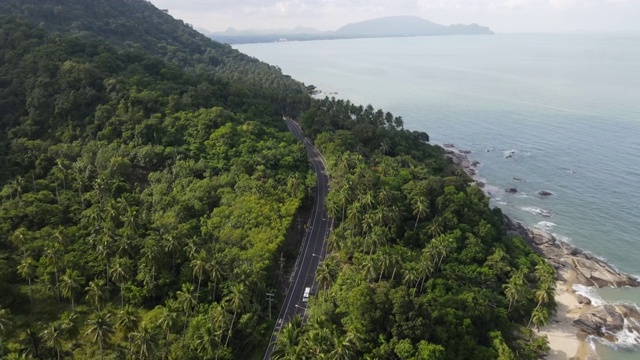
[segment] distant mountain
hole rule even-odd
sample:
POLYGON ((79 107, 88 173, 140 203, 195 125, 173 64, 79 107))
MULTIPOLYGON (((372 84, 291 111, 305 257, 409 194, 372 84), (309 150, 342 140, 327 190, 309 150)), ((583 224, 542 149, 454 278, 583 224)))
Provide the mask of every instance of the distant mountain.
POLYGON ((460 24, 445 26, 414 16, 392 16, 348 24, 335 31, 328 31, 324 32, 311 28, 298 27, 292 30, 282 29, 260 30, 238 30, 231 28, 223 32, 214 33, 210 35, 214 40, 230 44, 239 43, 248 43, 282 41, 326 40, 335 39, 360 38, 391 37, 448 35, 488 35, 495 34, 489 28, 475 24, 466 25, 460 24))
POLYGON ((309 27, 302 27, 300 26, 293 29, 259 29, 237 30, 234 28, 229 28, 223 32, 215 32, 211 35, 222 36, 257 36, 280 35, 290 35, 313 34, 321 34, 325 32, 309 27))
POLYGON ((466 25, 451 25, 447 26, 439 24, 414 16, 393 16, 370 20, 349 24, 341 28, 334 32, 335 35, 347 37, 384 37, 407 36, 442 35, 483 34, 495 34, 487 27, 483 27, 476 24, 466 25))

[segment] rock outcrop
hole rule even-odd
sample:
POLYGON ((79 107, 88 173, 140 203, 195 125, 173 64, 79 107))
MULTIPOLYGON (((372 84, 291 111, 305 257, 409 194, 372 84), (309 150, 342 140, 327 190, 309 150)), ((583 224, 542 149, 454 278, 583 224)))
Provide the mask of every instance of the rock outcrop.
POLYGON ((579 304, 586 305, 591 305, 592 303, 591 299, 581 294, 576 294, 576 298, 579 304))
POLYGON ((522 236, 542 256, 556 269, 560 280, 568 280, 561 277, 565 270, 573 270, 576 275, 575 282, 586 286, 605 287, 609 286, 614 287, 629 286, 636 287, 640 286, 640 282, 634 277, 619 272, 611 266, 602 260, 567 243, 559 240, 551 234, 540 229, 527 229, 519 223, 505 216, 505 223, 510 234, 522 236))
POLYGON ((512 188, 514 187, 505 189, 505 192, 512 194, 516 194, 518 192, 517 188, 512 188))
POLYGON ((538 195, 542 196, 544 197, 553 195, 554 194, 546 190, 540 190, 539 192, 538 190, 538 195))
POLYGON ((638 321, 640 318, 640 313, 634 305, 621 304, 615 305, 606 305, 598 306, 580 315, 572 324, 587 335, 597 336, 604 338, 613 343, 618 342, 619 338, 619 334, 623 329, 627 330, 625 335, 626 341, 630 340, 636 344, 640 344, 640 324, 638 321))

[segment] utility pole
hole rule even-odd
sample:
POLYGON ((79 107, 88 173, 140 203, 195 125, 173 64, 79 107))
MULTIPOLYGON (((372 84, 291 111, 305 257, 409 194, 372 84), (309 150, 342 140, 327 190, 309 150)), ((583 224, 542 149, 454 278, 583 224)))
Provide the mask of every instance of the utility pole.
POLYGON ((269 302, 269 320, 271 320, 271 313, 272 301, 274 301, 274 297, 273 299, 274 294, 272 293, 267 293, 266 295, 269 302))

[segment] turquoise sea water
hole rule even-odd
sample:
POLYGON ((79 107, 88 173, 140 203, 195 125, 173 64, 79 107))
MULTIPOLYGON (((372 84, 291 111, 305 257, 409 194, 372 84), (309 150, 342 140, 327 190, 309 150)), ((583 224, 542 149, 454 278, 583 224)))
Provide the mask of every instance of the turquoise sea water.
MULTIPOLYGON (((607 260, 619 269, 632 274, 640 274, 640 64, 640 35, 571 34, 567 35, 508 35, 399 38, 257 44, 237 46, 239 50, 281 68, 283 72, 335 96, 385 109, 403 117, 406 128, 427 131, 433 143, 454 143, 457 148, 471 150, 470 159, 480 161, 479 176, 492 186, 493 204, 526 225, 545 227, 558 236, 607 260), (535 194, 542 188, 555 194, 543 199, 535 194), (506 187, 517 187, 518 194, 513 195, 503 192, 506 187), (542 209, 552 212, 550 219, 537 214, 542 209)), ((640 304, 640 289, 600 290, 599 295, 608 301, 626 301, 640 304)), ((598 353, 602 359, 639 359, 640 352, 598 346, 598 353)))

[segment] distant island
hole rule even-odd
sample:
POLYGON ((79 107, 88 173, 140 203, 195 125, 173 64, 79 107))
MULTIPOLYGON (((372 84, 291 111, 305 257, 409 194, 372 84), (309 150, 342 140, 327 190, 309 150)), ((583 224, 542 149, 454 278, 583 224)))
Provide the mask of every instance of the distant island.
POLYGON ((458 35, 494 35, 490 28, 474 24, 467 25, 463 24, 445 25, 438 24, 416 16, 392 16, 348 24, 335 31, 320 31, 316 29, 299 27, 292 30, 283 29, 261 30, 238 30, 231 28, 223 32, 212 33, 208 34, 212 39, 221 42, 231 44, 289 41, 325 40, 342 39, 421 36, 458 35))

